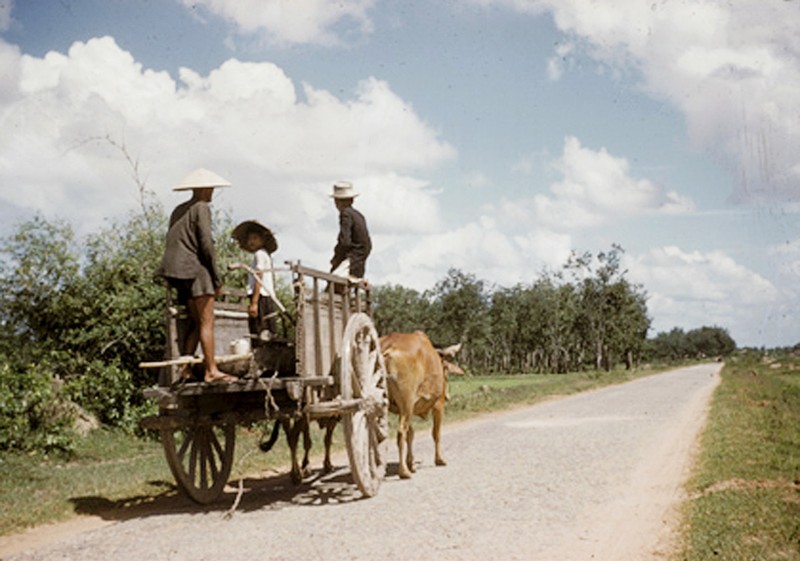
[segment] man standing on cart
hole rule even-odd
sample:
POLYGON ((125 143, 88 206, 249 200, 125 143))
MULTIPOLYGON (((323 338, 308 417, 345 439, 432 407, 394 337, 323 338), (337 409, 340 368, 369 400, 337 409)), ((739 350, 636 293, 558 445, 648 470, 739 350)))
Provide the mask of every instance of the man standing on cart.
POLYGON ((339 212, 339 232, 337 242, 331 262, 331 271, 334 275, 343 276, 354 282, 364 279, 366 261, 371 251, 371 241, 364 216, 353 207, 354 198, 358 196, 350 182, 341 181, 334 184, 332 197, 339 212))
MULTIPOLYGON (((216 264, 215 248, 212 236, 210 203, 215 188, 230 187, 231 183, 212 172, 201 168, 188 175, 173 190, 177 191, 192 190, 192 198, 175 208, 170 218, 164 255, 157 273, 165 278, 169 285, 177 290, 178 303, 186 305, 189 313, 190 325, 181 353, 185 355, 194 355, 199 341, 204 355, 204 382, 209 383, 229 382, 238 379, 219 371, 215 360, 214 339, 214 301, 221 291, 222 285, 216 264)), ((191 368, 187 364, 181 374, 182 380, 191 377, 191 368)))

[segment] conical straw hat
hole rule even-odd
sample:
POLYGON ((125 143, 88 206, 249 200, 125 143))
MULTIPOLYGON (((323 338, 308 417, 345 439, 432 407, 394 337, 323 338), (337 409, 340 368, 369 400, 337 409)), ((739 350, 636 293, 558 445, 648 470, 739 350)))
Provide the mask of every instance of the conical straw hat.
POLYGON ((266 251, 271 254, 277 250, 278 246, 276 238, 271 230, 256 220, 247 220, 237 225, 232 232, 232 237, 242 244, 250 232, 256 232, 264 237, 266 251))
POLYGON ((194 189, 199 188, 211 188, 230 187, 231 183, 218 175, 204 168, 198 168, 183 179, 173 190, 177 191, 194 189))

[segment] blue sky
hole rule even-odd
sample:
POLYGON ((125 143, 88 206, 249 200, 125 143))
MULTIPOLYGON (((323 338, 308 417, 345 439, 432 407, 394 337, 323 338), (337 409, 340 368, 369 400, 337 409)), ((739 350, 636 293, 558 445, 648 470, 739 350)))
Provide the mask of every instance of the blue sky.
POLYGON ((371 281, 427 289, 454 266, 499 287, 531 282, 544 269, 559 269, 572 251, 597 253, 620 243, 629 278, 647 289, 654 331, 715 325, 727 328, 740 345, 788 345, 800 342, 800 205, 800 2, 796 0, 740 0, 734 3, 706 0, 444 0, 440 1, 328 0, 0 0, 0 235, 37 212, 71 221, 79 233, 91 232, 137 208, 137 187, 120 146, 137 162, 141 180, 171 209, 185 198, 169 188, 195 167, 207 167, 234 183, 214 200, 236 220, 256 218, 275 228, 281 245, 276 257, 326 268, 336 235, 336 212, 328 196, 333 181, 351 179, 361 194, 356 205, 367 215, 375 247, 367 269, 371 281))

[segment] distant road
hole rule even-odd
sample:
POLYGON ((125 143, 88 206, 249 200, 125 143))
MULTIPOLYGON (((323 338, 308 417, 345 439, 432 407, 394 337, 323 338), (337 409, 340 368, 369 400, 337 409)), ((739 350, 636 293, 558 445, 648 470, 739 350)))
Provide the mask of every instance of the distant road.
POLYGON ((434 467, 430 434, 417 431, 415 450, 419 469, 410 481, 396 477, 396 448, 392 439, 389 474, 377 497, 361 501, 345 470, 294 489, 285 474, 246 482, 249 490, 231 518, 224 517, 235 496, 231 493, 217 506, 203 509, 181 498, 106 516, 113 523, 86 522, 40 530, 12 539, 0 539, 0 560, 82 561, 317 560, 562 560, 639 561, 662 558, 670 547, 670 532, 694 442, 704 422, 707 405, 718 380, 721 363, 684 368, 623 384, 446 427, 442 438, 447 467, 434 467))

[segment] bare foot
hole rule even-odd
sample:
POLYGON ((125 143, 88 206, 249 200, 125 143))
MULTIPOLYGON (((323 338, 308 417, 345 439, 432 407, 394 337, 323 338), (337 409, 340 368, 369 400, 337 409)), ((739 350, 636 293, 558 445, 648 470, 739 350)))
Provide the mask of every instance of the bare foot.
POLYGON ((221 371, 211 372, 207 371, 205 374, 205 378, 204 381, 209 384, 218 384, 223 383, 234 382, 238 380, 237 377, 220 372, 221 371))

